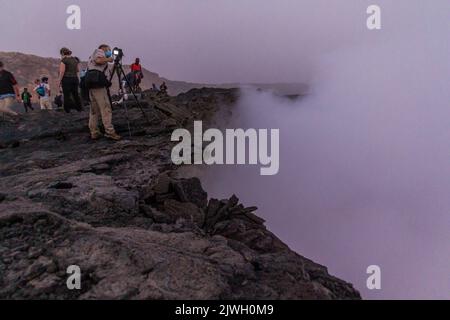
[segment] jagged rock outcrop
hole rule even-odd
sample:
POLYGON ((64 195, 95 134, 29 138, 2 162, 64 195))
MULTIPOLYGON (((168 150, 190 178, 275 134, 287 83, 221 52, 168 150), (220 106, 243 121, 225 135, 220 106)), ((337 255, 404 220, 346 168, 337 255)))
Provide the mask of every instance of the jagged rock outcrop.
POLYGON ((128 128, 124 110, 119 107, 114 111, 114 124, 125 139, 117 143, 104 139, 94 142, 90 140, 87 128, 87 112, 68 115, 60 112, 34 112, 16 119, 4 119, 0 124, 0 299, 318 299, 357 299, 361 296, 351 285, 328 274, 327 269, 293 252, 265 227, 264 221, 255 214, 257 207, 245 207, 235 195, 223 200, 210 199, 197 178, 184 178, 170 159, 172 127, 187 126, 194 119, 212 120, 212 116, 223 106, 226 110, 238 97, 237 90, 198 89, 176 97, 160 97, 149 95, 144 109, 152 123, 147 123, 138 108, 130 107, 128 115, 132 126, 132 136, 128 137, 128 128), (66 286, 66 268, 71 265, 79 265, 82 273, 82 290, 68 290, 66 286))

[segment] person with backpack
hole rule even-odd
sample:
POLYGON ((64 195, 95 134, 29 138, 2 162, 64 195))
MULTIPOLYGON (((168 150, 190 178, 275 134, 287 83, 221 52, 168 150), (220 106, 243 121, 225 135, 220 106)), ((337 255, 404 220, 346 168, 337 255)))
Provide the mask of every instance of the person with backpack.
POLYGON ((80 60, 76 57, 72 57, 72 52, 67 48, 62 48, 60 51, 61 57, 61 61, 59 69, 59 84, 62 89, 64 98, 64 109, 68 114, 73 109, 78 111, 78 112, 82 111, 82 105, 80 97, 79 88, 80 81, 78 77, 80 60))
POLYGON ((41 110, 52 110, 52 104, 50 100, 51 93, 50 86, 48 83, 48 77, 43 77, 40 84, 33 90, 38 94, 40 103, 41 110))
POLYGON ((28 109, 35 110, 33 109, 31 101, 32 95, 29 93, 28 88, 24 88, 24 90, 21 96, 25 110, 26 114, 28 111, 28 109))
POLYGON ((21 97, 17 81, 11 73, 5 70, 4 69, 4 65, 0 60, 0 113, 4 113, 15 116, 19 114, 10 109, 15 99, 20 102, 21 97))
POLYGON ((108 93, 108 90, 111 85, 105 74, 108 68, 108 63, 112 63, 114 61, 111 49, 108 45, 102 43, 93 53, 89 59, 88 65, 88 69, 85 80, 85 84, 88 89, 91 103, 89 122, 89 127, 92 139, 96 140, 100 138, 101 134, 98 127, 98 118, 101 117, 105 131, 105 137, 117 141, 122 138, 116 133, 112 123, 112 108, 108 93))

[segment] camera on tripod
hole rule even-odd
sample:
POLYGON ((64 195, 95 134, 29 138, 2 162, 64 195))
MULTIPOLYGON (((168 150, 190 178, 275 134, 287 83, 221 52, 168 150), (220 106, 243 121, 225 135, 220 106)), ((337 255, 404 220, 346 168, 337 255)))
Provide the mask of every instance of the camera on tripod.
POLYGON ((123 50, 119 48, 115 47, 112 51, 114 59, 115 64, 116 63, 120 63, 124 55, 123 52, 123 50))
MULTIPOLYGON (((137 105, 140 109, 144 117, 149 125, 151 124, 132 86, 123 68, 121 61, 124 56, 122 49, 116 47, 112 50, 112 54, 114 59, 114 67, 110 75, 109 82, 113 83, 112 82, 115 75, 117 75, 119 87, 119 93, 116 97, 120 98, 124 98, 123 89, 123 80, 130 89, 132 95, 137 105)), ((119 99, 124 103, 121 104, 125 107, 128 127, 130 138, 131 136, 131 131, 130 124, 128 118, 128 110, 125 102, 123 99, 119 99)), ((111 105, 113 105, 112 98, 108 87, 108 94, 111 105)))

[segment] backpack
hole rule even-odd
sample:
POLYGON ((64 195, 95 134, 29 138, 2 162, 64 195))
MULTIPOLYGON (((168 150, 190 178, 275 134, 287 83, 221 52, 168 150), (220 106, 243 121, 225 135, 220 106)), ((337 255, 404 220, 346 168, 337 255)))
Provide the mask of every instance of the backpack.
POLYGON ((58 106, 62 106, 63 104, 63 102, 62 95, 57 95, 54 100, 54 103, 58 106))
POLYGON ((44 85, 40 85, 36 90, 36 91, 40 97, 45 97, 46 95, 46 90, 44 85))
POLYGON ((90 90, 90 89, 105 88, 110 88, 112 84, 106 76, 104 72, 108 69, 108 65, 106 65, 105 70, 104 68, 103 72, 95 69, 87 70, 85 77, 85 80, 84 80, 86 88, 90 90))

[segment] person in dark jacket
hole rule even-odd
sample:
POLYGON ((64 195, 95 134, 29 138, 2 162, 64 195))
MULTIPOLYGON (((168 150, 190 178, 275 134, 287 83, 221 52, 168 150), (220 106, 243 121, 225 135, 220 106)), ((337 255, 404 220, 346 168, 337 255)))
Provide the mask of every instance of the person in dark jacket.
POLYGON ((28 109, 35 110, 33 109, 31 101, 32 95, 29 93, 28 88, 24 88, 24 90, 21 96, 25 110, 26 114, 28 111, 28 109))
POLYGON ((79 64, 80 62, 78 58, 72 56, 72 52, 67 48, 63 48, 60 50, 61 58, 62 56, 59 71, 59 82, 63 92, 64 100, 64 109, 68 114, 73 109, 78 111, 82 111, 82 105, 79 93, 79 80, 78 76, 79 70, 79 64))
POLYGON ((3 69, 4 65, 0 60, 0 113, 4 113, 16 116, 19 114, 11 109, 11 107, 14 103, 14 99, 20 102, 21 97, 17 81, 11 73, 3 69))

